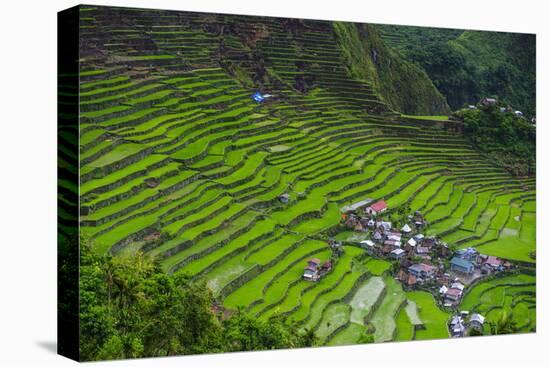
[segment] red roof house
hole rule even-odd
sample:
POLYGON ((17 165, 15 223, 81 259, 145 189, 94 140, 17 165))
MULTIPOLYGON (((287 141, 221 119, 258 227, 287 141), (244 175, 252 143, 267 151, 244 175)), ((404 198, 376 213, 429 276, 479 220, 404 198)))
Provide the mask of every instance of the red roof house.
POLYGON ((385 201, 383 200, 381 200, 369 206, 365 209, 366 213, 371 214, 378 214, 387 210, 387 205, 385 201))

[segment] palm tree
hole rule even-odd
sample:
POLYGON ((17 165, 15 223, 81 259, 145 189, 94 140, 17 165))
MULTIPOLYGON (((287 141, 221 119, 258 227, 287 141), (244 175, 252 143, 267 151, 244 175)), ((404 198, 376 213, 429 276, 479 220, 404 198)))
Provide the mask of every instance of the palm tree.
POLYGON ((493 335, 512 334, 517 333, 518 330, 516 322, 513 319, 510 313, 504 310, 500 313, 500 317, 496 321, 489 324, 490 329, 490 333, 493 335))

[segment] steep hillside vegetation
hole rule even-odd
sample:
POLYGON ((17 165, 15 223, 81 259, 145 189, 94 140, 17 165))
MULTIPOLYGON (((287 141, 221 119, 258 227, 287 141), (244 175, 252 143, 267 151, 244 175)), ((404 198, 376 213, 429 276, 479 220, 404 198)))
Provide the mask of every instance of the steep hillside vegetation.
POLYGON ((381 24, 374 25, 386 44, 403 54, 409 55, 423 46, 429 45, 442 44, 459 37, 463 32, 463 30, 456 29, 438 28, 381 24))
POLYGON ((527 114, 534 115, 536 111, 535 89, 536 63, 536 40, 534 35, 497 32, 463 31, 456 30, 385 25, 376 25, 386 43, 399 52, 401 56, 421 67, 426 71, 441 93, 446 96, 448 102, 452 109, 458 109, 464 105, 474 103, 484 96, 495 96, 527 114))
POLYGON ((523 111, 528 114, 534 115, 536 111, 536 40, 534 35, 493 32, 466 31, 459 37, 449 43, 466 61, 466 69, 471 69, 474 79, 479 81, 474 91, 469 91, 473 96, 476 91, 478 96, 493 95, 498 97, 512 106, 523 111))
POLYGON ((523 117, 516 116, 512 111, 506 112, 500 111, 500 106, 480 106, 480 109, 471 110, 465 109, 456 112, 455 116, 463 121, 465 134, 476 147, 481 151, 488 154, 492 160, 516 176, 534 176, 536 168, 536 128, 523 117))
POLYGON ((385 46, 373 25, 338 22, 334 22, 333 26, 337 37, 338 43, 342 50, 351 76, 357 78, 367 80, 373 84, 386 102, 396 110, 405 113, 416 115, 431 115, 449 113, 449 108, 444 97, 439 93, 424 71, 417 66, 405 60, 395 52, 385 46))

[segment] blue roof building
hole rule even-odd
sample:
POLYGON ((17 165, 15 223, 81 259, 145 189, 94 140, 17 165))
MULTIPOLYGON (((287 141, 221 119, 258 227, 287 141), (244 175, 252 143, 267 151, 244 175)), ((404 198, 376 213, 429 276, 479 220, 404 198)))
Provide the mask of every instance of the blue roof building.
POLYGON ((253 100, 259 103, 263 102, 265 99, 265 98, 261 93, 257 92, 253 94, 252 97, 253 100))
POLYGON ((452 272, 453 271, 455 271, 467 274, 471 274, 474 270, 474 264, 471 262, 467 260, 463 259, 459 257, 453 257, 450 263, 452 272))

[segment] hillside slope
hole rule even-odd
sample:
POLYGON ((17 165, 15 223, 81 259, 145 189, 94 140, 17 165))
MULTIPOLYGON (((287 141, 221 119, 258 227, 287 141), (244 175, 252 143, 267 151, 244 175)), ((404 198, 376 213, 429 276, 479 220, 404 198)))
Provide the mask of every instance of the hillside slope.
POLYGON ((488 95, 494 95, 516 108, 521 110, 530 115, 536 115, 536 39, 534 35, 528 34, 519 34, 496 32, 465 31, 462 35, 455 40, 449 41, 450 46, 464 57, 466 70, 470 70, 474 81, 479 82, 474 84, 474 89, 465 91, 469 95, 481 97, 488 95))
MULTIPOLYGON (((366 24, 290 19, 277 19, 281 26, 281 31, 287 31, 284 35, 274 32, 273 28, 263 25, 245 26, 229 17, 224 18, 225 23, 219 34, 221 46, 219 62, 234 72, 234 76, 246 85, 253 87, 257 83, 263 84, 268 81, 273 82, 276 78, 302 93, 315 86, 323 84, 326 77, 340 77, 346 74, 361 83, 366 83, 371 91, 372 99, 379 99, 392 110, 414 115, 445 114, 450 112, 444 97, 440 94, 427 75, 421 68, 407 61, 384 45, 375 28, 366 24), (264 40, 270 45, 291 43, 293 51, 291 57, 285 60, 277 58, 281 55, 262 47, 264 40), (305 43, 304 35, 314 30, 326 32, 328 37, 316 40, 312 39, 305 43), (310 53, 314 42, 322 42, 322 45, 335 51, 329 53, 310 53), (234 44, 237 38, 244 46, 236 59, 234 51, 226 53, 228 45, 234 44), (339 60, 341 65, 327 68, 326 61, 339 60), (270 68, 265 66, 273 62, 284 65, 284 69, 275 67, 270 68)), ((381 113, 385 108, 371 108, 370 112, 381 113)))
POLYGON ((372 83, 386 102, 396 110, 404 113, 416 115, 444 114, 449 112, 449 108, 444 97, 439 92, 425 72, 418 66, 404 59, 386 46, 378 34, 376 29, 373 25, 338 22, 334 22, 334 29, 340 46, 344 54, 351 77, 367 80, 372 83))
POLYGON ((506 169, 515 176, 534 176, 536 172, 536 128, 532 124, 510 112, 502 113, 497 106, 483 106, 476 110, 464 109, 457 111, 453 115, 464 123, 464 134, 478 150, 485 153, 498 165, 506 169))
POLYGON ((455 110, 467 104, 471 104, 486 96, 495 96, 507 103, 529 115, 535 115, 536 109, 535 81, 536 75, 536 35, 498 32, 467 31, 452 29, 388 25, 375 25, 376 29, 380 32, 385 43, 395 50, 404 58, 411 61, 425 70, 439 90, 446 97, 451 108, 455 110))

